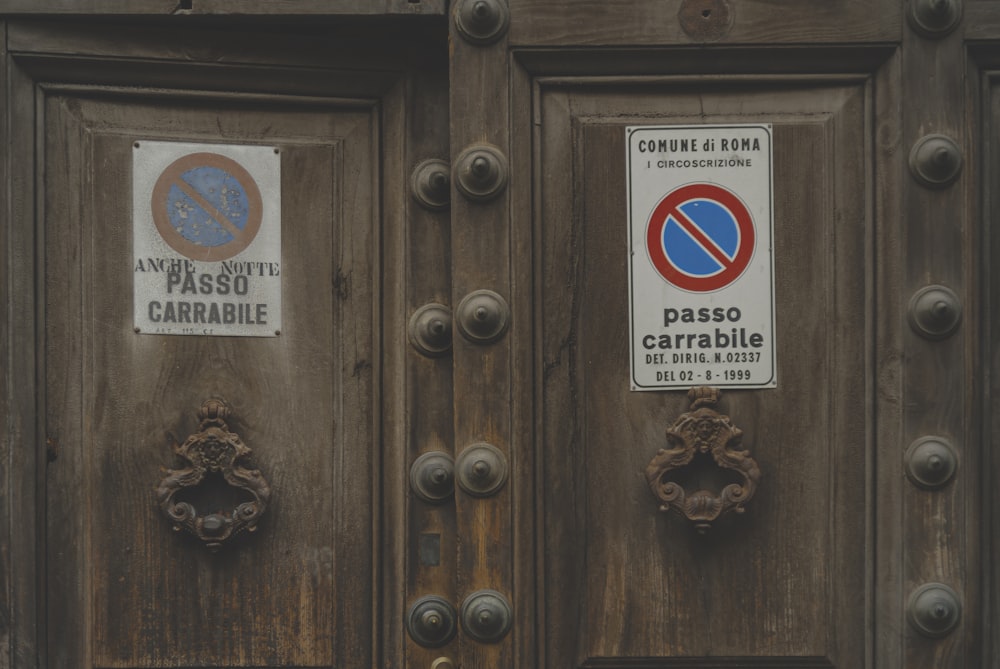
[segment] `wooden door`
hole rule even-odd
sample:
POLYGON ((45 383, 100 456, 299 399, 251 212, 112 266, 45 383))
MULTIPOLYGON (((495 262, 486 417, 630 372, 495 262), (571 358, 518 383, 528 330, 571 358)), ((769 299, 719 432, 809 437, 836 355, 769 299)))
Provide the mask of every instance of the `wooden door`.
MULTIPOLYGON (((12 474, 5 481, 5 552, 12 565, 3 667, 367 667, 404 662, 403 614, 417 587, 410 563, 407 467, 419 450, 446 440, 451 427, 448 362, 419 355, 407 342, 408 315, 424 303, 448 301, 447 211, 421 205, 411 190, 411 170, 428 159, 447 159, 446 41, 440 18, 366 23, 351 17, 165 22, 142 17, 100 15, 68 21, 14 17, 5 26, 5 172, 13 198, 5 198, 5 292, 11 333, 4 345, 12 474), (151 198, 139 154, 164 151, 195 158, 248 150, 268 162, 270 171, 252 174, 266 221, 280 228, 280 255, 212 264, 133 252, 147 208, 175 200, 151 198), (254 282, 265 273, 280 284, 265 306, 238 316, 259 326, 251 337, 211 331, 254 282), (160 281, 160 297, 143 296, 137 289, 140 273, 160 281), (158 328, 148 332, 133 318, 133 302, 151 317, 158 328), (414 365, 424 373, 419 392, 407 382, 414 365), (196 295, 217 299, 197 316, 196 295)), ((190 198, 217 223, 231 210, 210 194, 208 181, 190 198)), ((225 187, 251 190, 240 174, 210 161, 239 182, 225 187)), ((188 178, 179 172, 167 179, 171 187, 188 178)))
MULTIPOLYGON (((1000 8, 995 0, 846 0, 824 3, 717 0, 398 0, 362 1, 99 0, 86 9, 58 0, 0 0, 4 90, 0 289, 5 303, 0 579, 0 667, 534 667, 554 669, 996 667, 999 519, 991 435, 997 432, 995 211, 1000 8), (645 392, 630 388, 631 289, 629 229, 628 128, 769 127, 773 277, 775 388, 724 387, 716 409, 736 427, 760 472, 752 498, 708 529, 660 506, 646 475, 679 417, 694 410, 685 388, 645 392), (281 221, 281 332, 263 338, 135 332, 134 152, 150 142, 263 147, 277 151, 281 221), (156 497, 168 470, 185 466, 171 447, 220 425, 246 444, 271 493, 256 529, 214 552, 163 514, 156 497)), ((681 486, 712 489, 734 481, 702 457, 681 486)))
MULTIPOLYGON (((515 617, 513 634, 496 646, 469 645, 462 657, 472 666, 616 667, 995 667, 990 611, 996 500, 984 477, 994 476, 985 426, 991 349, 988 245, 991 136, 996 5, 985 2, 943 4, 937 13, 921 2, 765 3, 699 0, 590 3, 510 0, 508 25, 486 44, 465 38, 458 4, 451 77, 452 159, 481 144, 497 146, 509 162, 509 184, 494 200, 453 202, 454 302, 485 288, 510 301, 510 330, 488 346, 458 337, 454 354, 457 447, 483 440, 499 445, 510 458, 512 487, 488 501, 458 497, 460 531, 476 537, 458 562, 463 591, 491 587, 510 595, 515 617), (630 285, 628 128, 768 124, 773 128, 773 243, 777 373, 776 388, 723 388, 720 409, 738 429, 761 474, 754 498, 703 535, 681 514, 661 512, 645 475, 679 416, 693 409, 684 389, 641 393, 630 389, 630 291, 658 288, 630 285), (930 467, 955 471, 931 482, 921 479, 928 448, 943 449, 930 467), (924 157, 928 146, 938 158, 933 169, 924 157)), ((689 474, 688 493, 733 482, 702 464, 689 474)))

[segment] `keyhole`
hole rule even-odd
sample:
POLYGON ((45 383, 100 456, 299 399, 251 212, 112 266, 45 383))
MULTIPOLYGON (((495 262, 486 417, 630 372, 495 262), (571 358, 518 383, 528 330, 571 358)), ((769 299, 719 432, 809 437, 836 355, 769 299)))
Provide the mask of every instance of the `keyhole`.
POLYGON ((710 18, 712 13, 711 9, 706 9, 701 12, 702 17, 706 19, 710 18))

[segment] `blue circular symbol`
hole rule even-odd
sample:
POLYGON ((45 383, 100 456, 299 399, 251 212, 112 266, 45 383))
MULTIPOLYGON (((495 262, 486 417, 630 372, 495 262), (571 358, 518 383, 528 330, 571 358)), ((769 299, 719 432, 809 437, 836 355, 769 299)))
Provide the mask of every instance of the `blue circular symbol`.
POLYGON ((699 199, 680 204, 676 209, 688 219, 682 222, 675 214, 669 215, 663 231, 663 243, 669 257, 676 267, 687 274, 694 276, 707 276, 716 274, 726 268, 736 256, 740 241, 740 232, 736 221, 731 212, 713 200, 699 199), (701 243, 696 240, 685 227, 688 221, 696 221, 702 233, 714 243, 717 253, 713 253, 701 243), (725 255, 721 258, 718 251, 725 255))
POLYGON ((646 245, 650 260, 657 272, 669 283, 683 290, 694 292, 712 292, 728 286, 739 278, 748 266, 754 252, 755 234, 753 219, 748 209, 734 193, 719 185, 707 183, 692 183, 677 188, 666 195, 655 207, 647 224, 646 245))
POLYGON ((168 195, 167 209, 170 223, 181 236, 197 245, 212 247, 230 243, 236 237, 225 224, 229 223, 240 231, 246 227, 249 214, 249 200, 245 191, 237 179, 230 174, 216 167, 202 166, 187 171, 180 175, 180 181, 171 185, 168 195))
POLYGON ((262 220, 262 201, 260 191, 254 179, 244 167, 229 157, 212 153, 194 153, 181 157, 168 166, 159 177, 154 187, 151 201, 154 223, 162 238, 175 250, 191 259, 208 262, 225 260, 239 253, 252 242, 260 228, 262 220))

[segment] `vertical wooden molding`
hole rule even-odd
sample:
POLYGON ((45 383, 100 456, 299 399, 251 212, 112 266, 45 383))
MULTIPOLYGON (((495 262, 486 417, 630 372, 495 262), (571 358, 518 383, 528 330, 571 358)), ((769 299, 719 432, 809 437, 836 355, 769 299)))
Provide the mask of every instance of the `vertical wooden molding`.
MULTIPOLYGON (((527 614, 526 602, 520 602, 511 596, 513 584, 512 518, 513 486, 507 484, 491 497, 477 498, 461 492, 456 493, 458 545, 457 587, 460 599, 480 589, 494 589, 511 598, 515 631, 496 643, 479 643, 460 633, 459 666, 484 666, 512 669, 518 617, 527 614)), ((450 102, 452 166, 465 149, 476 144, 488 144, 509 156, 509 69, 506 34, 490 44, 476 45, 466 40, 455 25, 454 14, 462 6, 454 2, 449 20, 451 35, 450 102)), ((517 325, 512 323, 514 329, 494 343, 482 344, 457 335, 453 344, 456 457, 472 443, 485 442, 495 445, 508 459, 513 480, 521 470, 514 454, 511 413, 512 393, 512 359, 517 325)), ((473 290, 488 289, 511 301, 511 274, 510 187, 489 201, 472 201, 463 195, 452 185, 452 258, 453 280, 452 305, 456 305, 473 290)), ((511 174, 511 182, 522 175, 511 174)))
MULTIPOLYGON (((979 627, 979 515, 971 512, 979 498, 978 451, 980 442, 977 399, 981 389, 977 379, 978 339, 977 317, 968 318, 954 335, 939 341, 926 340, 904 325, 901 375, 902 423, 901 442, 882 444, 881 452, 897 454, 913 440, 933 433, 954 437, 960 467, 952 484, 934 492, 904 484, 900 498, 902 598, 900 612, 895 624, 903 635, 902 665, 915 669, 949 669, 975 665, 978 661, 973 651, 979 627), (958 592, 963 607, 961 624, 950 636, 940 640, 923 638, 907 622, 905 608, 909 594, 927 582, 942 582, 958 592)), ((929 284, 943 284, 956 292, 962 305, 977 305, 979 268, 975 192, 979 172, 973 132, 968 125, 968 107, 975 82, 966 83, 967 57, 961 29, 935 40, 904 26, 902 46, 902 147, 897 159, 904 161, 901 220, 905 222, 902 241, 897 247, 903 270, 902 292, 890 306, 895 312, 917 291, 929 284), (942 134, 954 140, 965 155, 963 171, 956 182, 944 188, 927 188, 912 177, 905 162, 912 147, 927 134, 942 134)), ((895 463, 883 461, 882 466, 895 468, 895 463)))
MULTIPOLYGON (((383 615, 388 630, 384 667, 428 668, 437 657, 452 655, 453 640, 443 648, 424 648, 409 638, 402 623, 408 609, 424 596, 437 595, 457 607, 460 599, 455 587, 457 533, 453 497, 435 505, 415 497, 405 476, 414 462, 422 453, 441 452, 454 456, 452 400, 452 359, 450 349, 439 356, 427 356, 405 341, 409 318, 420 308, 433 302, 451 307, 451 249, 449 209, 431 210, 420 205, 410 193, 402 193, 401 213, 400 254, 395 273, 405 286, 397 305, 385 306, 387 317, 395 319, 387 340, 402 342, 405 347, 398 359, 403 409, 390 424, 395 426, 393 437, 406 445, 400 462, 386 463, 397 483, 407 491, 406 510, 386 510, 402 517, 396 521, 404 524, 398 540, 387 537, 386 555, 392 559, 385 572, 400 580, 403 610, 388 607, 383 615), (426 536, 437 537, 437 562, 422 559, 419 547, 426 536)), ((408 185, 413 168, 427 159, 449 160, 447 52, 443 31, 435 31, 412 69, 406 91, 406 148, 398 164, 387 162, 408 185)), ((387 360, 385 370, 390 375, 396 367, 387 360)), ((387 595, 395 585, 386 583, 387 595)))

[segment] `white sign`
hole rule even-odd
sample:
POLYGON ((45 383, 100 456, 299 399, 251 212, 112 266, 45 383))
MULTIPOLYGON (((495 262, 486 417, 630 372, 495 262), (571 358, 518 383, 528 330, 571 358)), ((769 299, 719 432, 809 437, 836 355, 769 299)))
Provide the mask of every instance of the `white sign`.
POLYGON ((740 125, 642 126, 627 128, 627 156, 629 236, 631 389, 639 391, 684 388, 699 385, 742 388, 776 387, 772 198, 772 129, 770 124, 740 125))
POLYGON ((140 141, 133 144, 133 272, 134 324, 136 333, 225 336, 277 336, 281 329, 281 281, 280 154, 274 147, 140 141))

